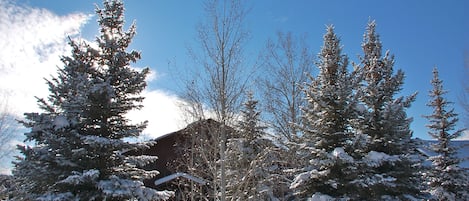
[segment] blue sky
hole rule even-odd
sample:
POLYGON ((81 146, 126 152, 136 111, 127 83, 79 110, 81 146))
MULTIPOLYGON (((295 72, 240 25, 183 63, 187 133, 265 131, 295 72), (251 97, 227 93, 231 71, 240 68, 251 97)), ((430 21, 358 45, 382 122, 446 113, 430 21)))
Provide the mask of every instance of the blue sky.
MULTIPOLYGON (((414 118, 412 125, 415 137, 428 139, 425 126, 428 121, 420 116, 431 113, 431 109, 426 106, 428 90, 431 88, 432 68, 437 66, 446 89, 449 90, 448 99, 455 102, 456 113, 464 114, 458 103, 458 98, 463 91, 463 81, 469 74, 464 71, 464 54, 469 51, 469 1, 462 0, 448 1, 443 0, 425 1, 410 1, 406 0, 388 1, 376 1, 368 0, 346 1, 333 0, 327 1, 303 0, 291 1, 269 0, 247 1, 250 12, 246 20, 246 27, 250 32, 250 38, 245 48, 247 62, 254 63, 268 38, 275 39, 277 31, 291 32, 297 36, 306 34, 308 44, 315 55, 319 52, 322 42, 322 36, 325 32, 326 25, 334 24, 336 33, 340 36, 344 51, 352 61, 358 62, 358 55, 362 54, 361 47, 362 37, 369 19, 376 20, 383 47, 395 55, 395 68, 404 70, 406 77, 402 94, 407 95, 417 91, 419 94, 416 101, 408 111, 408 115, 414 118)), ((125 2, 127 22, 137 21, 137 34, 131 48, 142 51, 142 59, 136 66, 149 66, 156 74, 156 78, 150 82, 149 90, 159 90, 172 97, 180 87, 177 78, 178 69, 191 68, 194 64, 187 53, 187 46, 196 46, 196 26, 203 18, 202 1, 170 0, 144 0, 134 1, 126 0, 125 2)), ((46 9, 57 16, 65 16, 79 13, 94 14, 95 3, 101 5, 101 1, 91 0, 70 1, 56 0, 18 0, 15 5, 46 9)), ((92 16, 80 30, 80 36, 91 41, 97 34, 96 16, 92 16)), ((464 126, 461 120, 459 126, 464 126)))

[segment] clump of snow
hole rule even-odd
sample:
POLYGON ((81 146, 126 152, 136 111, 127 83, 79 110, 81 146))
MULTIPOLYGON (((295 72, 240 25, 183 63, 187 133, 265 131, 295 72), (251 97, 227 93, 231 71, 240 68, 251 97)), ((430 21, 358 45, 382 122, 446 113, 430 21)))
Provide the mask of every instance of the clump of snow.
POLYGON ((333 150, 332 155, 337 158, 347 162, 353 162, 354 160, 349 154, 345 152, 345 151, 342 147, 338 147, 333 150))
POLYGON ((84 173, 77 172, 73 172, 73 175, 69 176, 60 182, 61 183, 66 183, 70 184, 77 185, 87 182, 96 180, 99 176, 100 173, 99 170, 93 169, 92 170, 88 170, 83 172, 84 173))
POLYGON ((144 182, 125 179, 121 179, 116 176, 111 176, 109 180, 104 180, 99 182, 98 187, 105 194, 109 197, 114 198, 125 198, 127 197, 138 198, 138 200, 146 201, 147 200, 166 200, 173 196, 174 196, 174 192, 168 191, 157 191, 153 189, 144 187, 144 182))
POLYGON ((319 171, 315 169, 310 171, 309 171, 298 174, 293 181, 290 186, 290 189, 294 189, 306 184, 306 183, 312 179, 316 179, 324 176, 329 174, 330 172, 330 170, 325 170, 319 171))
POLYGON ((290 188, 290 189, 294 189, 302 185, 303 185, 303 183, 311 178, 311 173, 309 172, 303 172, 305 173, 298 174, 295 178, 293 182, 291 183, 290 188))
POLYGON ((312 195, 311 198, 308 199, 308 201, 332 201, 337 200, 332 197, 331 196, 319 193, 316 193, 312 195))
POLYGON ((372 167, 376 167, 380 165, 384 162, 394 162, 399 160, 399 156, 395 156, 395 155, 392 156, 382 152, 370 151, 365 158, 365 160, 368 164, 368 165, 372 167))
POLYGON ((135 156, 127 157, 127 162, 131 164, 133 164, 139 167, 142 167, 148 164, 157 160, 159 158, 156 156, 143 155, 139 156, 135 156))
POLYGON ((113 139, 97 136, 91 135, 89 136, 83 136, 84 139, 84 143, 89 145, 96 146, 102 146, 117 145, 123 143, 123 141, 118 139, 113 139))
POLYGON ((74 197, 72 193, 68 192, 67 193, 51 194, 47 194, 42 196, 38 198, 37 199, 37 200, 42 201, 68 201, 66 200, 74 201, 78 201, 78 199, 74 197))
POLYGON ((364 113, 368 110, 367 109, 365 105, 361 103, 357 103, 355 106, 355 109, 360 113, 364 113))
POLYGON ((363 186, 364 187, 373 186, 379 184, 384 184, 393 187, 395 186, 394 182, 398 179, 395 178, 387 175, 380 174, 377 174, 373 175, 369 178, 367 178, 360 183, 359 185, 363 186))
POLYGON ((105 194, 111 197, 125 197, 132 194, 133 189, 137 189, 140 185, 135 181, 125 179, 121 179, 115 176, 113 176, 108 180, 100 181, 98 185, 99 187, 103 192, 105 194))
POLYGON ((55 130, 63 129, 64 128, 69 126, 70 124, 66 117, 61 115, 59 116, 58 116, 54 119, 53 124, 55 130))

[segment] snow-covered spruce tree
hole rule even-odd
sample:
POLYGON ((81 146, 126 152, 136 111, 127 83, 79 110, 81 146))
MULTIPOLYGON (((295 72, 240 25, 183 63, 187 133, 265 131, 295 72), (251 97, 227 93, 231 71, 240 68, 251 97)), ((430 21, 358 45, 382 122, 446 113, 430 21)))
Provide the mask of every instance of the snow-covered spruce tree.
POLYGON ((411 196, 418 197, 420 192, 419 181, 420 162, 413 151, 415 147, 411 138, 412 132, 409 128, 412 119, 408 118, 405 111, 415 99, 416 93, 406 97, 395 98, 396 94, 400 91, 404 82, 404 73, 400 69, 394 75, 394 57, 387 52, 382 56, 382 45, 376 30, 376 22, 370 21, 367 26, 362 47, 364 54, 361 58, 361 64, 359 68, 363 81, 358 91, 361 109, 359 116, 353 127, 357 133, 365 136, 365 145, 361 151, 363 155, 363 167, 358 169, 363 170, 360 174, 361 179, 354 181, 360 188, 357 192, 362 200, 400 199, 411 196))
POLYGON ((452 108, 448 108, 452 104, 443 97, 448 92, 443 89, 443 82, 439 77, 437 68, 433 68, 433 78, 431 81, 433 88, 429 93, 430 99, 427 105, 433 108, 433 112, 431 115, 425 116, 430 122, 427 126, 430 130, 429 135, 438 141, 431 145, 431 150, 437 154, 428 158, 432 163, 432 167, 424 175, 429 187, 428 191, 435 200, 469 200, 469 195, 468 191, 469 187, 469 178, 465 170, 458 166, 461 161, 456 155, 457 153, 457 147, 455 147, 450 144, 451 140, 457 138, 462 134, 463 130, 459 130, 453 131, 458 121, 457 115, 452 108))
POLYGON ((350 154, 351 149, 348 142, 352 136, 350 130, 350 121, 353 117, 355 108, 353 88, 354 84, 353 78, 347 69, 348 63, 348 58, 342 52, 342 48, 340 45, 340 39, 335 35, 333 26, 327 26, 327 32, 324 36, 324 42, 319 56, 319 60, 316 65, 319 69, 319 73, 316 78, 311 77, 311 83, 307 84, 303 87, 306 95, 307 105, 303 110, 302 115, 303 120, 300 128, 303 134, 301 141, 299 152, 305 153, 310 156, 306 158, 300 158, 308 162, 300 169, 301 173, 297 175, 290 187, 296 192, 297 196, 302 199, 309 198, 314 195, 328 195, 335 198, 348 198, 355 190, 350 182, 357 175, 354 173, 354 160, 350 154))
POLYGON ((143 143, 132 143, 122 140, 127 137, 138 137, 147 124, 131 124, 125 115, 129 110, 140 109, 143 98, 139 94, 146 87, 145 78, 149 69, 138 71, 130 67, 130 63, 140 59, 140 53, 136 51, 127 52, 126 50, 135 34, 135 25, 131 25, 129 31, 124 31, 124 6, 121 0, 104 1, 104 7, 96 10, 101 35, 96 40, 97 48, 83 42, 71 41, 72 55, 63 57, 64 68, 59 69, 58 76, 48 82, 50 94, 48 99, 38 99, 43 113, 26 113, 23 124, 32 130, 26 134, 26 140, 32 142, 33 146, 20 146, 20 150, 24 155, 15 163, 14 175, 22 183, 24 195, 16 199, 65 200, 161 200, 168 199, 172 193, 167 191, 158 191, 144 186, 143 179, 157 175, 158 171, 144 171, 142 166, 157 159, 153 156, 126 156, 125 151, 149 147, 143 143))
POLYGON ((227 198, 231 200, 278 200, 278 197, 283 197, 287 187, 283 181, 280 166, 280 149, 273 144, 271 140, 266 138, 265 127, 261 126, 260 113, 257 108, 258 101, 254 100, 252 92, 247 93, 247 100, 244 105, 245 109, 241 111, 242 115, 238 125, 238 133, 236 137, 228 140, 227 149, 227 198))

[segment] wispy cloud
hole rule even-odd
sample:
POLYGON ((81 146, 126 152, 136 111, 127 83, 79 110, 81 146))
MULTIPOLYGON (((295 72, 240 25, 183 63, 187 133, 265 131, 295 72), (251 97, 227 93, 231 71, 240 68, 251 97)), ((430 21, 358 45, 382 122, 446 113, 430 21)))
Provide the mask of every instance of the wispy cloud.
MULTIPOLYGON (((70 54, 70 48, 68 44, 68 37, 73 38, 79 36, 82 26, 86 24, 91 16, 81 13, 59 16, 45 9, 33 8, 27 6, 14 4, 8 1, 0 0, 0 48, 0 83, 0 94, 7 94, 9 98, 9 105, 20 116, 25 112, 39 111, 34 96, 45 98, 49 92, 44 78, 49 78, 56 74, 57 69, 63 65, 60 60, 61 56, 70 54)), ((144 132, 152 136, 162 135, 179 128, 178 124, 180 117, 179 110, 177 106, 178 98, 165 92, 157 91, 146 91, 142 94, 146 97, 142 111, 132 112, 129 116, 135 121, 149 120, 149 126, 144 132)), ((149 75, 147 82, 158 78, 154 72, 149 75)))
POLYGON ((8 94, 10 107, 19 114, 29 111, 38 111, 35 96, 44 97, 49 93, 44 78, 48 78, 57 71, 57 67, 61 65, 60 56, 69 51, 68 41, 68 37, 73 37, 79 34, 81 28, 88 20, 91 16, 79 13, 63 16, 59 16, 47 10, 17 5, 8 1, 0 0, 0 48, 0 80, 0 93, 4 94, 8 94))

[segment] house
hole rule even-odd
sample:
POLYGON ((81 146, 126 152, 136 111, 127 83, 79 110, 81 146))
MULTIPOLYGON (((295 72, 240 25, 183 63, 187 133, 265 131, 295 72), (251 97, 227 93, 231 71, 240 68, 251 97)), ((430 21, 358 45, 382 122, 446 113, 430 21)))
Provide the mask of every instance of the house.
MULTIPOLYGON (((161 136, 152 140, 157 143, 141 153, 141 154, 158 156, 158 160, 154 163, 148 165, 143 168, 150 170, 157 170, 161 173, 154 178, 144 181, 145 185, 160 190, 176 190, 180 187, 175 186, 174 180, 187 180, 200 186, 209 185, 210 178, 203 178, 197 177, 188 173, 185 158, 190 157, 191 151, 191 146, 200 146, 199 140, 210 138, 212 134, 218 132, 222 125, 218 122, 212 119, 205 119, 190 124, 184 129, 161 136)), ((228 131, 227 136, 230 137, 235 131, 229 127, 225 127, 228 131)))
MULTIPOLYGON (((469 172, 469 141, 467 140, 451 140, 450 145, 458 149, 456 156, 461 159, 459 166, 469 172)), ((424 156, 429 157, 434 156, 437 154, 432 151, 430 147, 432 143, 433 144, 438 143, 434 140, 427 140, 415 139, 417 140, 419 145, 420 145, 419 152, 421 152, 424 156)), ((425 165, 429 165, 431 164, 428 160, 425 165)))

